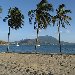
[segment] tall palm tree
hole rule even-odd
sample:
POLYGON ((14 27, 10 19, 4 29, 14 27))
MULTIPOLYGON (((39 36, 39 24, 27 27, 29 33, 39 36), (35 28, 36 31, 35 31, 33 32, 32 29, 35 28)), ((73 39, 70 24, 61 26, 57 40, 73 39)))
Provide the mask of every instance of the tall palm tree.
POLYGON ((7 19, 8 21, 9 30, 8 37, 8 45, 7 52, 9 49, 9 40, 10 32, 10 28, 17 30, 18 29, 23 27, 21 26, 25 24, 23 24, 24 20, 23 22, 24 17, 20 10, 16 7, 12 8, 9 9, 7 17, 6 16, 3 20, 5 23, 7 19))
POLYGON ((38 30, 37 31, 37 35, 36 42, 35 51, 38 43, 38 37, 39 29, 46 29, 48 25, 50 25, 51 20, 51 16, 50 11, 53 11, 53 7, 51 3, 50 5, 47 0, 42 0, 41 2, 37 4, 37 8, 34 10, 30 10, 28 13, 29 19, 29 23, 32 24, 32 19, 34 18, 33 22, 34 20, 34 29, 38 30))
POLYGON ((61 53, 61 48, 60 35, 60 27, 61 27, 65 28, 65 24, 70 25, 69 20, 71 20, 71 17, 66 14, 71 13, 71 10, 67 10, 66 11, 65 6, 66 5, 63 4, 59 5, 58 9, 56 9, 56 15, 54 16, 52 16, 52 22, 54 27, 55 23, 57 23, 58 30, 59 40, 60 51, 61 53))

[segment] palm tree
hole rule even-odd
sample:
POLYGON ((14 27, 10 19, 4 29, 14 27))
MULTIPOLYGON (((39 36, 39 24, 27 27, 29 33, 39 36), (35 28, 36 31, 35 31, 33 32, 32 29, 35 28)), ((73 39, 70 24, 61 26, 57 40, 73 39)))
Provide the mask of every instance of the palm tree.
POLYGON ((52 22, 54 27, 55 23, 57 23, 58 30, 59 40, 60 51, 61 53, 61 48, 60 35, 60 27, 61 27, 65 28, 65 24, 70 25, 69 20, 71 20, 71 17, 66 14, 71 13, 71 11, 70 10, 66 10, 65 7, 65 6, 66 5, 62 4, 58 6, 60 7, 57 9, 56 10, 56 15, 54 16, 52 16, 52 22))
POLYGON ((0 5, 0 13, 2 13, 2 7, 0 5))
MULTIPOLYGON (((0 13, 2 13, 2 7, 0 5, 0 13)), ((1 16, 0 18, 2 18, 1 16)))
POLYGON ((17 30, 18 29, 23 27, 21 26, 25 24, 23 24, 24 20, 23 22, 24 17, 20 10, 16 7, 12 8, 9 9, 7 17, 6 16, 3 20, 5 23, 7 19, 8 21, 9 30, 8 37, 8 45, 7 52, 9 49, 9 40, 10 32, 10 28, 17 30))
POLYGON ((29 23, 32 24, 32 20, 34 17, 34 29, 38 30, 37 31, 37 35, 36 42, 35 51, 38 43, 38 37, 39 29, 46 29, 49 24, 50 26, 51 18, 50 11, 53 11, 53 7, 51 3, 50 5, 47 0, 42 0, 38 5, 37 3, 37 8, 34 10, 30 10, 28 13, 29 19, 29 23))

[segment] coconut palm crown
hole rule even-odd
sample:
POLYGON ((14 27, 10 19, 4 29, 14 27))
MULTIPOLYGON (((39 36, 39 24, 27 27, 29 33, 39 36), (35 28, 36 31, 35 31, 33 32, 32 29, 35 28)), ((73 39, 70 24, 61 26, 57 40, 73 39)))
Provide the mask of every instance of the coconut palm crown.
POLYGON ((23 27, 21 26, 25 24, 23 24, 24 20, 23 22, 24 17, 20 10, 16 7, 15 8, 11 8, 9 9, 7 17, 6 16, 3 20, 5 23, 7 19, 8 21, 8 26, 14 29, 18 29, 23 27))
POLYGON ((53 7, 51 3, 50 5, 47 0, 42 0, 38 5, 37 3, 37 8, 35 10, 31 10, 28 12, 29 20, 30 24, 32 24, 32 20, 34 16, 34 29, 39 28, 40 29, 44 28, 43 29, 47 28, 47 25, 50 25, 51 17, 50 12, 48 11, 53 11, 53 7))
MULTIPOLYGON (((72 20, 70 16, 66 15, 69 13, 71 13, 71 10, 65 10, 65 6, 66 5, 62 4, 58 6, 60 7, 57 9, 56 10, 56 15, 54 16, 52 16, 52 22, 54 26, 56 21, 58 23, 59 20, 61 25, 64 29, 65 28, 65 24, 70 25, 69 20, 72 20)), ((57 25, 58 27, 58 24, 57 25)))

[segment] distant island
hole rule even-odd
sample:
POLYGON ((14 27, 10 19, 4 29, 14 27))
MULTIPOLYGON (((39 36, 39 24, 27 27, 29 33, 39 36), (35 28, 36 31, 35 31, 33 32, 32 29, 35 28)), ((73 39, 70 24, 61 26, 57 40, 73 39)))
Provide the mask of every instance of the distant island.
MULTIPOLYGON (((39 36, 38 39, 38 44, 43 45, 54 45, 52 44, 57 45, 59 44, 57 39, 51 36, 45 35, 47 36, 39 36)), ((21 45, 35 45, 36 43, 36 39, 23 39, 19 41, 16 41, 10 44, 16 44, 17 42, 21 45)), ((74 45, 75 43, 72 43, 61 41, 61 45, 74 45)))
POLYGON ((0 45, 6 45, 8 43, 6 41, 0 40, 0 45))
MULTIPOLYGON (((47 36, 39 36, 38 39, 38 44, 43 45, 58 45, 59 44, 57 39, 51 36, 45 35, 47 36)), ((36 43, 36 39, 21 39, 23 40, 12 42, 9 43, 12 44, 17 44, 18 43, 20 45, 35 45, 36 43)), ((61 41, 61 45, 75 45, 75 43, 72 43, 61 41)), ((7 45, 8 43, 8 42, 1 40, 0 41, 0 45, 7 45)))

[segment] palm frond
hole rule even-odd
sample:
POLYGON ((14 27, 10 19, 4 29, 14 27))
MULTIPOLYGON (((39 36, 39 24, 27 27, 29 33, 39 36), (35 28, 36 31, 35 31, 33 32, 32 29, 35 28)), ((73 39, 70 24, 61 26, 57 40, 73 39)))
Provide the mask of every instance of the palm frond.
POLYGON ((52 23, 54 27, 57 17, 58 16, 52 16, 52 23))
POLYGON ((60 4, 58 9, 61 9, 65 7, 65 4, 61 4, 61 6, 60 4))
POLYGON ((69 16, 64 15, 63 19, 66 20, 71 20, 73 19, 69 16))
POLYGON ((53 11, 53 5, 52 4, 48 4, 47 0, 42 0, 37 6, 38 11, 39 10, 46 11, 53 11))

